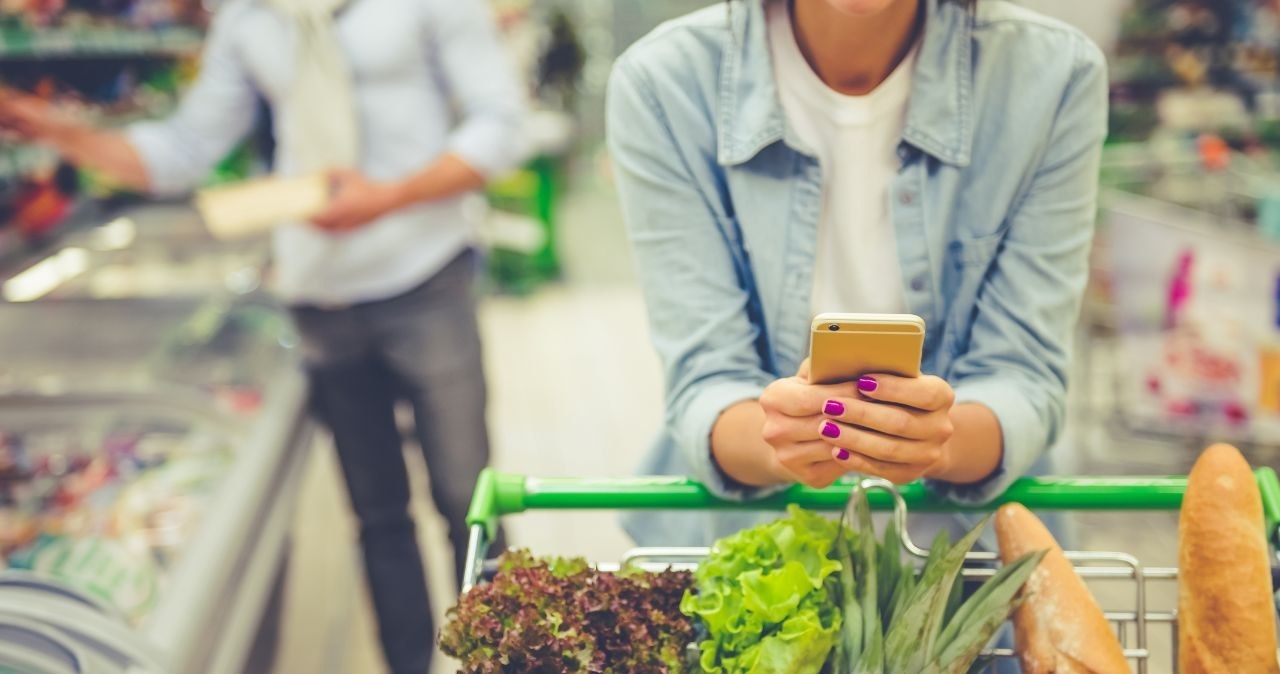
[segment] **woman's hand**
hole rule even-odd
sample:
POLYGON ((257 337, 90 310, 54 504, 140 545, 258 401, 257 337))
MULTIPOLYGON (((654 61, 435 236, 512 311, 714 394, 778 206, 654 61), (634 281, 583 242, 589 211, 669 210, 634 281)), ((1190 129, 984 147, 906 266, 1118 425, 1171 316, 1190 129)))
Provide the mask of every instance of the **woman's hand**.
POLYGON ((822 403, 822 419, 815 424, 828 449, 830 456, 842 470, 883 477, 897 484, 904 484, 923 477, 941 477, 950 469, 951 441, 955 431, 951 414, 956 395, 946 381, 935 376, 906 378, 889 375, 873 375, 859 379, 854 395, 835 395, 822 403))
POLYGON ((955 396, 948 383, 937 377, 904 378, 887 375, 875 375, 845 384, 819 385, 808 383, 808 361, 804 362, 797 376, 774 381, 758 400, 766 415, 761 436, 774 449, 774 471, 781 479, 819 488, 828 486, 848 471, 879 476, 898 484, 944 474, 949 464, 950 442, 954 430, 950 415, 955 396))
POLYGON ((827 399, 857 396, 855 384, 823 385, 810 384, 804 375, 775 380, 762 393, 758 401, 765 413, 765 420, 761 431, 763 439, 773 450, 773 471, 779 481, 798 482, 817 488, 826 487, 851 469, 835 460, 832 446, 819 434, 823 424, 822 408, 827 399))

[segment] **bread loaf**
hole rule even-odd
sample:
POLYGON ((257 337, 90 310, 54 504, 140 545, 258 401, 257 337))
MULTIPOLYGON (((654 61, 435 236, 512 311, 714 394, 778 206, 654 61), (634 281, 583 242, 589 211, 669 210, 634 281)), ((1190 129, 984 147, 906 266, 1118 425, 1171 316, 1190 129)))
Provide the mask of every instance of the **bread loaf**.
POLYGON ((1129 674, 1129 665, 1112 626, 1050 532, 1036 516, 1020 504, 1009 504, 1000 508, 994 520, 1002 562, 1009 563, 1027 552, 1049 550, 1023 588, 1024 600, 1014 614, 1016 648, 1024 674, 1129 674))
POLYGON ((322 173, 298 177, 270 176, 202 189, 196 195, 195 204, 209 231, 215 238, 229 240, 263 234, 283 222, 302 221, 322 211, 329 202, 329 187, 327 178, 322 173))
POLYGON ((1247 462, 1236 448, 1221 443, 1205 450, 1191 472, 1179 520, 1179 601, 1178 608, 1179 668, 1180 674, 1278 674, 1275 612, 1260 492, 1247 462))

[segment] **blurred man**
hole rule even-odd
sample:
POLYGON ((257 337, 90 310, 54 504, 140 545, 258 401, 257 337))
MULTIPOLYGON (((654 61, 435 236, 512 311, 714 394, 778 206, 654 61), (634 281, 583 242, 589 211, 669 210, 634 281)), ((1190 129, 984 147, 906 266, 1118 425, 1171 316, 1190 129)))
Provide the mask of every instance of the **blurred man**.
POLYGON ((317 413, 332 431, 354 510, 359 518, 365 565, 386 656, 395 674, 428 671, 434 635, 422 564, 409 509, 409 485, 392 407, 402 396, 411 402, 436 504, 448 522, 460 576, 468 537, 463 520, 474 482, 489 456, 484 416, 485 392, 473 294, 474 260, 461 197, 513 163, 524 96, 507 62, 483 0, 230 0, 217 12, 208 35, 201 72, 172 118, 138 124, 118 133, 71 123, 35 98, 0 94, 0 127, 54 147, 73 162, 111 176, 127 186, 162 194, 188 190, 253 127, 258 97, 271 106, 277 145, 276 168, 282 174, 329 172, 333 193, 329 208, 306 223, 284 223, 274 234, 275 285, 280 298, 291 307, 303 339, 317 413))

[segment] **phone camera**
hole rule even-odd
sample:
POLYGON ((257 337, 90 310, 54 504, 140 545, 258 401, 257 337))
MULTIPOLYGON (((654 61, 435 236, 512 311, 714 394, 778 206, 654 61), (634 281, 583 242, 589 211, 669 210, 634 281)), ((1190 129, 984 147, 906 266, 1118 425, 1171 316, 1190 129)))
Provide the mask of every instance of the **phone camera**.
POLYGON ((828 330, 833 332, 838 331, 839 331, 840 328, 838 324, 831 324, 828 326, 828 330))

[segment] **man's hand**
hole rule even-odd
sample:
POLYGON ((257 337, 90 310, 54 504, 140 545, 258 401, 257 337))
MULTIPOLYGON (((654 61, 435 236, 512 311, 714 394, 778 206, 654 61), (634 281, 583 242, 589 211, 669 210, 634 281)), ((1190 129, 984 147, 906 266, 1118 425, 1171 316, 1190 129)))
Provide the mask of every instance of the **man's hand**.
POLYGON ((7 135, 12 135, 22 140, 33 141, 47 140, 56 125, 56 115, 52 105, 38 97, 0 86, 0 131, 7 135))
POLYGON ((395 184, 372 182, 356 170, 337 170, 329 173, 331 200, 324 210, 310 219, 313 225, 332 233, 342 233, 357 229, 402 206, 401 191, 395 184))

